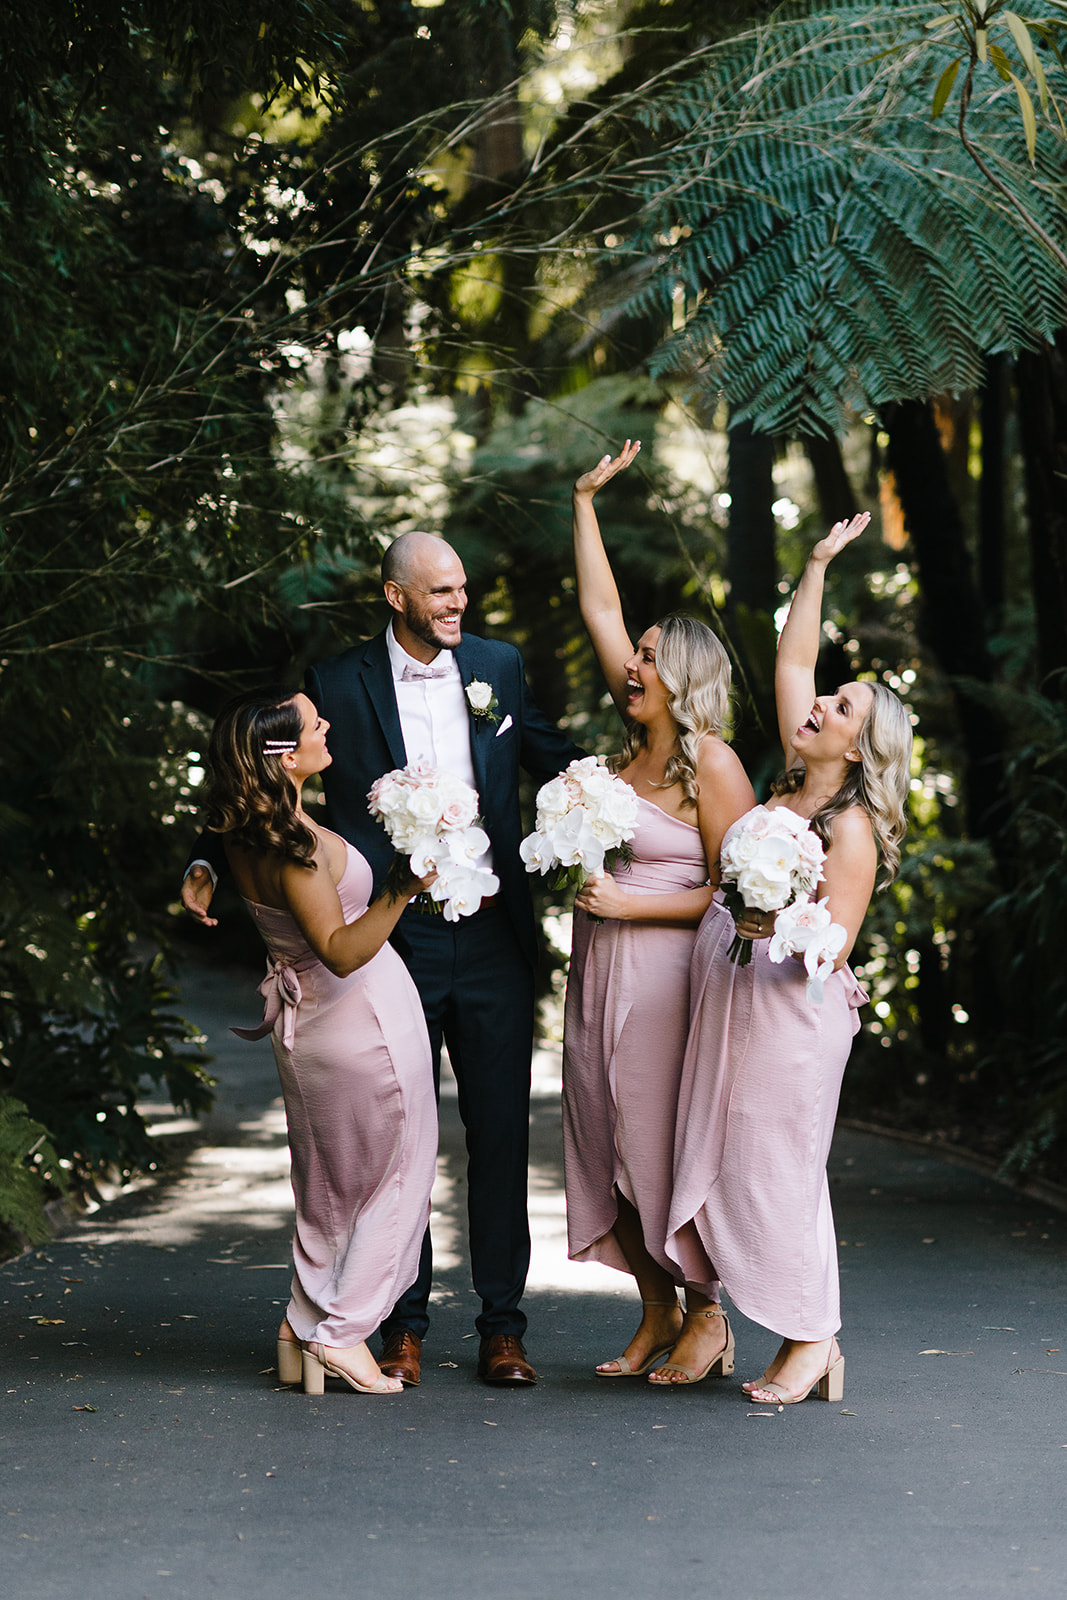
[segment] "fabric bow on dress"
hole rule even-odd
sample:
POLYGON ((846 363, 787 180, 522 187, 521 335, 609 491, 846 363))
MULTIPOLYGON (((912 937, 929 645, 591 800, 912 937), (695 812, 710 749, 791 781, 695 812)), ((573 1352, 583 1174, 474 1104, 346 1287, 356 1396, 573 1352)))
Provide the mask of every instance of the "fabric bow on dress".
POLYGON ((283 1014, 282 1043, 287 1050, 292 1050, 295 1036, 295 1012, 303 997, 297 968, 277 959, 268 959, 267 974, 259 986, 259 991, 265 1002, 263 1021, 255 1028, 232 1027, 230 1031, 245 1040, 254 1041, 262 1038, 273 1031, 279 1014, 283 1014))

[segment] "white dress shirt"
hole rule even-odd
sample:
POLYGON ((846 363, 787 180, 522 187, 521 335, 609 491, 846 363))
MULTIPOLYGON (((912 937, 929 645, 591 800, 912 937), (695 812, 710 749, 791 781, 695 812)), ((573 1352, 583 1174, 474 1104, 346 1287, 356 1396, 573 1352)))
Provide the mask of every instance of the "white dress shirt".
MULTIPOLYGON (((404 682, 403 675, 406 666, 421 668, 427 665, 410 656, 396 640, 391 622, 386 631, 386 641, 407 761, 425 760, 441 770, 450 772, 477 790, 471 751, 471 720, 458 663, 453 652, 442 649, 428 666, 446 671, 443 676, 404 682)), ((492 851, 487 851, 477 864, 492 870, 492 851)))

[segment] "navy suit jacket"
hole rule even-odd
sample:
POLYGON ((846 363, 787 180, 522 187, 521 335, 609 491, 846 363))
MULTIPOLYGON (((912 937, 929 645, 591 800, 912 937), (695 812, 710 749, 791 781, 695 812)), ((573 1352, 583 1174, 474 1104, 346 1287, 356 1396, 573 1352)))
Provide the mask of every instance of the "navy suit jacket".
MULTIPOLYGON (((518 851, 523 834, 519 803, 519 768, 524 768, 540 786, 585 752, 568 740, 540 711, 527 688, 520 652, 510 644, 466 635, 455 653, 464 686, 475 680, 490 683, 497 699, 496 722, 471 717, 471 751, 482 820, 492 844, 494 870, 500 880, 502 900, 521 947, 532 964, 537 960, 537 938, 528 878, 518 851)), ((367 794, 373 782, 386 771, 405 765, 406 758, 385 631, 368 641, 309 667, 304 690, 331 725, 327 743, 334 760, 322 775, 330 826, 355 846, 370 862, 378 889, 394 854, 383 826, 367 811, 367 794)))

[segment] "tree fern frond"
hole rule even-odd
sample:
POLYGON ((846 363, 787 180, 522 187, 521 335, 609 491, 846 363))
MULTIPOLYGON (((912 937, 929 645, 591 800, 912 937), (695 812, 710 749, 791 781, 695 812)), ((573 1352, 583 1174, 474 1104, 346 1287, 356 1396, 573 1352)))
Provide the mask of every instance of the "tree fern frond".
MULTIPOLYGON (((648 274, 627 305, 643 314, 674 315, 676 285, 685 286, 688 326, 665 341, 653 365, 725 393, 736 413, 764 427, 796 426, 821 431, 839 425, 843 405, 874 409, 890 400, 966 388, 979 382, 983 352, 1033 349, 1067 323, 1067 280, 1036 231, 1063 238, 1065 144, 1049 123, 1039 126, 1032 169, 1016 102, 990 68, 971 104, 969 130, 1002 193, 975 166, 948 119, 931 119, 932 92, 948 58, 950 41, 925 45, 923 28, 944 15, 938 4, 873 5, 867 0, 806 0, 781 7, 770 22, 711 51, 693 80, 665 92, 641 114, 658 135, 658 154, 642 163, 635 191, 642 213, 629 245, 648 254, 648 274)), ((1050 59, 1045 66, 1057 94, 1064 88, 1062 66, 1050 59)))

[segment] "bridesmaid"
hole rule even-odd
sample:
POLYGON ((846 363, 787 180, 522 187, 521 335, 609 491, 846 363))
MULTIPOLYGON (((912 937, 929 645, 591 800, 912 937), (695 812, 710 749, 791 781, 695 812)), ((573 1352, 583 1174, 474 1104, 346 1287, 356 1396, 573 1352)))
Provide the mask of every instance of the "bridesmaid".
MULTIPOLYGON (((720 1279, 740 1311, 782 1336, 782 1345, 760 1380, 744 1386, 758 1403, 794 1404, 817 1387, 821 1399, 842 1398, 844 1360, 835 1337, 840 1325, 836 1244, 825 1170, 843 1073, 865 996, 846 964, 881 869, 884 888, 898 872, 910 771, 911 727, 901 701, 881 684, 852 681, 828 696, 814 692, 824 578, 827 564, 865 528, 867 514, 836 524, 811 553, 779 642, 775 691, 787 770, 767 808, 786 807, 808 820, 828 851, 819 895, 848 934, 820 1007, 806 999, 804 969, 795 959, 772 965, 764 942, 773 931, 774 914, 747 913, 736 929, 756 942, 750 966, 737 966, 727 957, 735 922, 717 905, 702 923, 693 954, 691 1027, 680 1092, 674 1191, 666 1250, 687 1281, 699 1287, 720 1279)), ((715 1345, 696 1327, 687 1329, 675 1350, 676 1359, 699 1368, 715 1345)))
POLYGON ((435 1170, 437 1123, 428 1037, 417 992, 400 958, 386 941, 411 897, 429 884, 413 878, 401 895, 383 894, 371 904, 372 872, 355 848, 311 819, 302 806, 302 783, 332 761, 325 742, 328 725, 305 694, 268 690, 244 695, 223 709, 213 730, 208 759, 206 826, 222 835, 234 879, 268 948, 268 974, 260 988, 267 1002, 262 1026, 234 1031, 252 1040, 270 1032, 286 1108, 296 1211, 291 1298, 278 1341, 279 1378, 321 1395, 328 1374, 369 1395, 400 1392, 401 1380, 383 1375, 365 1341, 416 1276, 435 1170))
MULTIPOLYGON (((564 1052, 564 1131, 570 1256, 599 1261, 634 1275, 642 1299, 642 1320, 623 1354, 595 1369, 604 1378, 641 1377, 669 1353, 683 1325, 674 1270, 664 1251, 672 1172, 677 1090, 688 1025, 690 956, 696 928, 712 899, 708 863, 717 861, 723 832, 753 801, 752 791, 739 760, 721 738, 730 685, 729 660, 711 628, 689 617, 669 616, 645 631, 635 650, 625 629, 619 596, 601 539, 593 502, 596 491, 635 459, 640 444, 627 442, 623 452, 578 478, 573 496, 573 533, 580 610, 613 698, 627 728, 618 773, 638 795, 639 817, 631 862, 587 882, 576 900, 573 949, 566 1001, 564 1052)), ((697 1289, 687 1315, 709 1316, 709 1297, 697 1289)), ((723 1370, 733 1370, 725 1336, 717 1357, 723 1370)))

